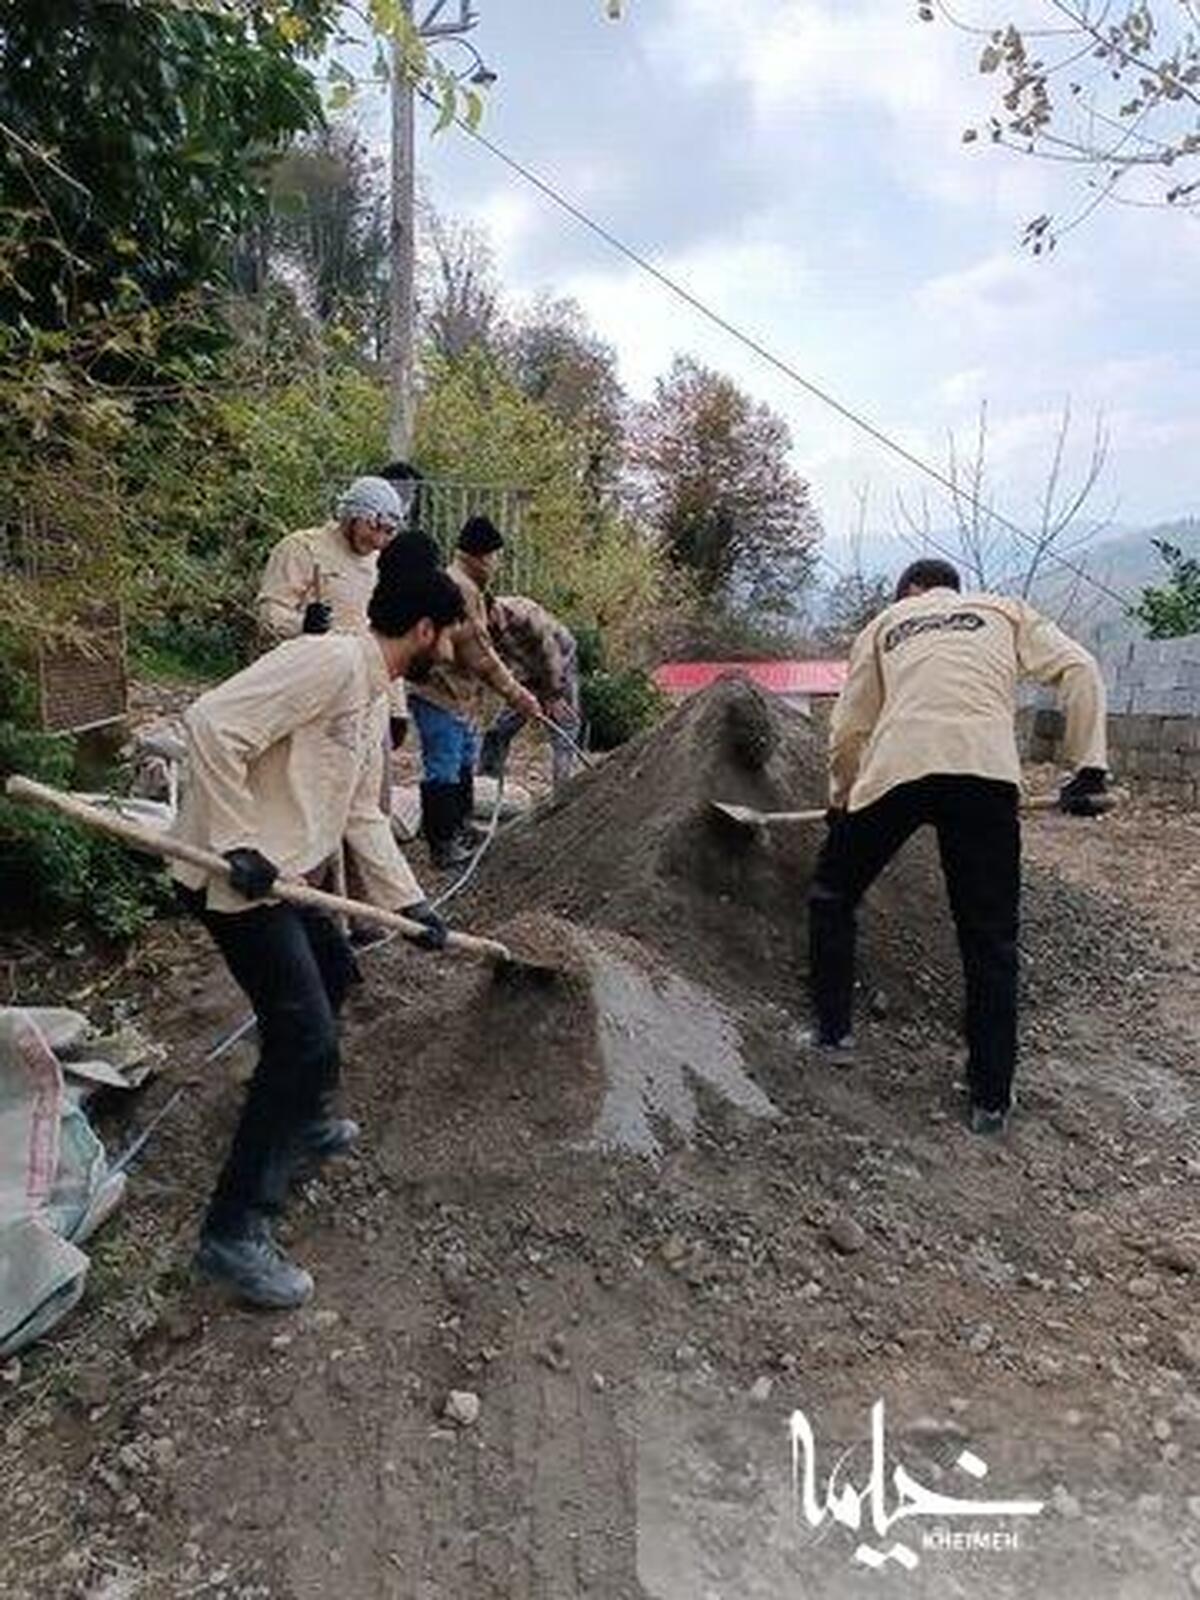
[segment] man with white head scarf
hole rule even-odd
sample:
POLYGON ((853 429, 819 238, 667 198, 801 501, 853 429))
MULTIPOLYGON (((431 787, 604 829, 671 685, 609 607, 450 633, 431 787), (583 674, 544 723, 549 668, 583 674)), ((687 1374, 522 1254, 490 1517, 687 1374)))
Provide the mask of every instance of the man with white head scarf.
MULTIPOLYGON (((376 582, 379 555, 407 520, 415 485, 389 482, 381 477, 364 476, 355 479, 336 501, 334 517, 322 525, 288 534, 271 551, 258 592, 256 607, 263 643, 269 646, 303 634, 363 633, 368 630, 367 607, 376 582)), ((390 723, 393 748, 401 742, 407 722, 407 704, 402 682, 398 680, 390 690, 390 723)))

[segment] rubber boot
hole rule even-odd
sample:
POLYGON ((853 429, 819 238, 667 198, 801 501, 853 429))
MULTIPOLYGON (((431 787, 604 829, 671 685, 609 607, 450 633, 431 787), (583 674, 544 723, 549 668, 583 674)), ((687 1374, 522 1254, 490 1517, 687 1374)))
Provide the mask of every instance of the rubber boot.
POLYGON ((427 781, 421 784, 422 830, 427 841, 433 866, 440 870, 451 869, 463 866, 469 861, 471 852, 463 848, 457 839, 461 800, 458 782, 452 784, 427 781))
POLYGON ((473 770, 467 769, 460 773, 458 788, 458 801, 459 823, 456 836, 460 843, 472 856, 485 837, 485 831, 477 826, 474 821, 475 803, 475 776, 473 770))

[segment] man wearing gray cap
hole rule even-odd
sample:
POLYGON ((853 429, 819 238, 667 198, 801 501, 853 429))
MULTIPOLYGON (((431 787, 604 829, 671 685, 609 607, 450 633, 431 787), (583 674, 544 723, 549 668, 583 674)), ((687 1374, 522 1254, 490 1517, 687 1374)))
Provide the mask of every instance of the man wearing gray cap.
MULTIPOLYGON (((333 519, 319 526, 288 534, 272 548, 258 591, 256 610, 264 644, 270 646, 303 634, 368 632, 367 606, 376 583, 378 556, 406 521, 415 486, 390 482, 380 477, 358 477, 337 500, 333 519)), ((393 748, 400 743, 408 717, 403 682, 397 679, 390 691, 390 723, 393 748)))

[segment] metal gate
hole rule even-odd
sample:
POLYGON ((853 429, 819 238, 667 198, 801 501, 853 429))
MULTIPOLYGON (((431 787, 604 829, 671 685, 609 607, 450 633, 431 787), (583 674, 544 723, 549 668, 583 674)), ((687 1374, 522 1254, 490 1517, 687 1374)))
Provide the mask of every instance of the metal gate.
POLYGON ((519 486, 428 479, 421 482, 418 492, 416 521, 418 526, 435 540, 447 558, 451 555, 463 524, 472 516, 483 515, 492 520, 505 538, 505 556, 499 583, 517 592, 526 592, 533 574, 532 552, 526 534, 526 515, 530 494, 529 490, 519 486))

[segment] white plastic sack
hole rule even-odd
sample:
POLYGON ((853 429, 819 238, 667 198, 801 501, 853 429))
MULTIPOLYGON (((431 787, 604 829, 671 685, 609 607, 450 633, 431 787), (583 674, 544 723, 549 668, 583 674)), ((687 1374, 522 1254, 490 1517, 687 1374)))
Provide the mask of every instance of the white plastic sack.
POLYGON ((82 1113, 66 1093, 61 1065, 31 1015, 18 1008, 0 1008, 0 1357, 11 1355, 53 1326, 78 1301, 84 1287, 89 1258, 76 1247, 108 1216, 124 1195, 125 1174, 110 1175, 103 1147, 82 1113))

